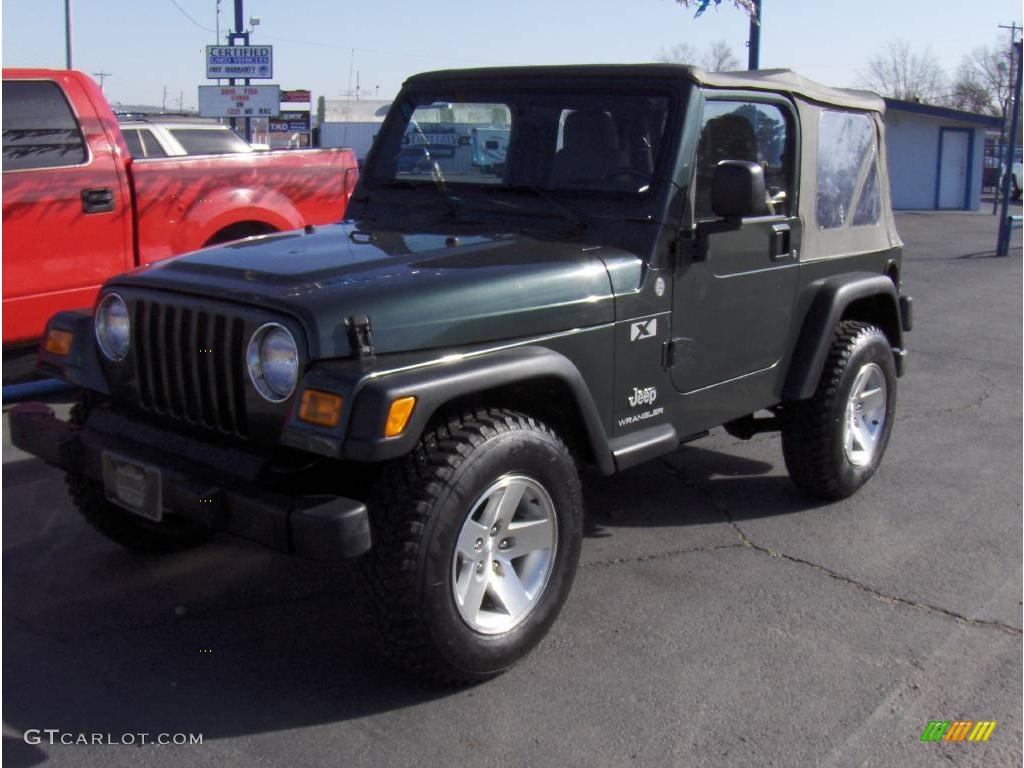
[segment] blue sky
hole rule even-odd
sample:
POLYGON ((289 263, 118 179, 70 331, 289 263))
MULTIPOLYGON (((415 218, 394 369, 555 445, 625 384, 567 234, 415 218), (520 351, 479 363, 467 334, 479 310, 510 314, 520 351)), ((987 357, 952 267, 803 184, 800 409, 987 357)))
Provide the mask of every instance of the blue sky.
MULTIPOLYGON (((324 0, 246 0, 245 15, 262 18, 251 42, 275 46, 275 80, 284 88, 311 88, 316 95, 338 98, 355 85, 355 73, 349 81, 353 47, 362 91, 391 98, 407 75, 430 69, 508 64, 650 61, 672 44, 688 41, 700 50, 711 40, 726 39, 746 65, 747 19, 727 1, 698 19, 671 0, 536 0, 427 3, 393 0, 353 3, 324 0)), ((1020 0, 985 0, 968 4, 959 0, 765 0, 761 67, 787 67, 830 85, 855 85, 867 59, 889 40, 903 38, 916 50, 930 49, 944 71, 952 75, 962 56, 976 46, 1008 41, 1008 33, 996 26, 1022 20, 1020 0)), ((193 23, 169 0, 73 0, 75 67, 90 73, 107 70, 106 93, 112 102, 159 104, 166 84, 170 107, 183 91, 185 107, 196 105, 196 85, 205 84, 203 48, 214 41, 215 18, 215 0, 175 0, 198 24, 193 23)), ((63 0, 2 0, 3 66, 64 66, 63 0)), ((232 21, 233 0, 222 0, 221 29, 232 21)))

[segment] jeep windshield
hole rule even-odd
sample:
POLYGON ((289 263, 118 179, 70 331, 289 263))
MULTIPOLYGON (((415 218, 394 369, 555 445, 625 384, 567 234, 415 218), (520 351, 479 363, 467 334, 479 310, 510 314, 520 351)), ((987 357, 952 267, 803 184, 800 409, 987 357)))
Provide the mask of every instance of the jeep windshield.
POLYGON ((434 186, 452 196, 476 192, 526 191, 546 197, 565 191, 574 201, 589 197, 640 196, 652 189, 661 169, 674 98, 667 91, 538 89, 532 86, 530 90, 494 91, 460 88, 452 92, 406 93, 383 127, 368 175, 369 188, 434 186))

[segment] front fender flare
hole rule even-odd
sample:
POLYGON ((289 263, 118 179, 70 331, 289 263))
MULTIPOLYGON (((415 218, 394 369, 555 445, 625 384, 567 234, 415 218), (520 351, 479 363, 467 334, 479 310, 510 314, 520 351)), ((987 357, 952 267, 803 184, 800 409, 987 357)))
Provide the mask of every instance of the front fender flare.
POLYGON ((556 379, 567 387, 573 398, 596 464, 606 474, 614 473, 614 463, 605 430, 591 393, 578 369, 567 357, 544 347, 524 346, 456 360, 440 360, 396 372, 363 377, 356 389, 343 450, 345 458, 366 462, 388 460, 405 454, 413 449, 420 436, 439 409, 454 399, 512 384, 541 379, 556 379), (391 438, 382 437, 388 410, 393 399, 410 395, 417 397, 417 401, 410 421, 402 435, 391 438))

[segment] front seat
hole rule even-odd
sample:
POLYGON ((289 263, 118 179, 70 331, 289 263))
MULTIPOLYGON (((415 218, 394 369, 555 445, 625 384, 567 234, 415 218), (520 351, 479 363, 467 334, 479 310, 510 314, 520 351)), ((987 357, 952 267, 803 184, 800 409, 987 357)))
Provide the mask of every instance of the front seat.
POLYGON ((563 129, 563 147, 556 153, 552 168, 551 187, 592 187, 605 179, 619 166, 619 144, 615 121, 608 112, 594 110, 576 110, 566 117, 563 129))

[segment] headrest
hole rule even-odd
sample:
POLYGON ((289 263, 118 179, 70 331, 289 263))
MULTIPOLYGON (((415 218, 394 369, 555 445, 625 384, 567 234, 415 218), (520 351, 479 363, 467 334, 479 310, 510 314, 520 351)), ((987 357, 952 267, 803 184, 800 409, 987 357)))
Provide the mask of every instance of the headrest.
POLYGON ((594 110, 577 110, 568 115, 565 121, 563 132, 563 144, 565 148, 574 151, 615 151, 619 148, 616 125, 611 115, 606 112, 594 110))

